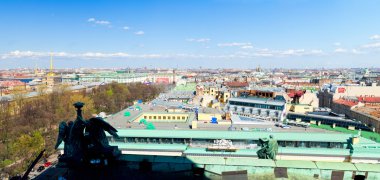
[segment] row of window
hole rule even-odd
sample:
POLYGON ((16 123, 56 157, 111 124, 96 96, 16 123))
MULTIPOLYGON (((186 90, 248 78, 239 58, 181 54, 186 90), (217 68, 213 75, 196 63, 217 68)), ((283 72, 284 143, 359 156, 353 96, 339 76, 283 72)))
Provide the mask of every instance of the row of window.
POLYGON ((185 120, 188 118, 185 116, 175 116, 164 115, 160 116, 144 116, 144 119, 153 120, 185 120))
POLYGON ((230 105, 234 105, 245 106, 258 108, 265 109, 282 110, 283 110, 284 107, 282 106, 271 105, 265 104, 249 103, 245 102, 233 101, 229 101, 229 102, 230 105))
POLYGON ((371 129, 363 124, 361 124, 357 122, 351 121, 337 120, 329 119, 321 117, 311 117, 306 115, 288 114, 287 117, 289 119, 295 120, 295 119, 299 118, 303 120, 304 121, 321 121, 322 124, 327 124, 331 125, 334 123, 338 126, 342 127, 355 126, 357 130, 358 129, 367 130, 371 130, 371 129))
MULTIPOLYGON (((126 137, 122 138, 114 139, 112 137, 110 140, 111 142, 134 143, 139 143, 162 144, 183 144, 188 145, 190 144, 194 146, 202 147, 206 147, 214 144, 214 140, 210 139, 198 139, 176 138, 143 138, 126 137)), ((278 145, 281 147, 294 147, 317 148, 344 148, 344 143, 338 142, 322 142, 300 141, 278 141, 278 145)), ((244 146, 255 145, 253 144, 259 145, 259 141, 257 140, 232 140, 233 145, 236 146, 244 146)))

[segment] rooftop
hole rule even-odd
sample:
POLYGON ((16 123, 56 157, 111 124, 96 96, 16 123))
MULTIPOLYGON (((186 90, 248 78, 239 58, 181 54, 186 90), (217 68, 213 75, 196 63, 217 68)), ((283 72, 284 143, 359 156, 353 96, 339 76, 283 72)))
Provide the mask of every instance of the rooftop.
MULTIPOLYGON (((285 132, 263 132, 229 131, 213 131, 191 130, 154 130, 153 134, 151 130, 135 129, 118 129, 118 133, 120 137, 139 137, 162 138, 184 138, 217 139, 249 139, 256 140, 260 138, 269 137, 269 135, 273 135, 275 139, 285 141, 301 141, 328 142, 346 142, 353 135, 349 134, 329 133, 317 133, 285 132)), ((359 142, 362 144, 377 144, 377 143, 368 139, 361 137, 359 142)))
POLYGON ((236 101, 249 103, 266 104, 276 105, 281 106, 285 105, 285 102, 281 101, 274 100, 270 98, 265 98, 249 97, 245 98, 241 97, 237 98, 230 98, 229 101, 236 101))

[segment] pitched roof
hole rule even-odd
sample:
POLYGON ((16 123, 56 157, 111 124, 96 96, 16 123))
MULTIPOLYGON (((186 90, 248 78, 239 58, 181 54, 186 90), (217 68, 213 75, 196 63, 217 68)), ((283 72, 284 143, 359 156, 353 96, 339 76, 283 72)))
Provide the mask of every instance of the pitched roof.
POLYGON ((246 82, 241 82, 234 81, 230 82, 227 82, 226 85, 230 87, 247 87, 249 84, 246 82))

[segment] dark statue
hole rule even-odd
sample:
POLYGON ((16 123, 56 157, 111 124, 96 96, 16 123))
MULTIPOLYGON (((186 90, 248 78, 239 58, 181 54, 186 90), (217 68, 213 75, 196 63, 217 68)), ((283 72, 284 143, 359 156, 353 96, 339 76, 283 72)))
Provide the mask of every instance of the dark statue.
POLYGON ((257 153, 259 159, 269 159, 276 160, 276 156, 278 152, 278 145, 277 140, 274 139, 272 135, 270 135, 270 139, 264 138, 260 138, 259 141, 261 148, 257 153))
POLYGON ((122 153, 118 150, 117 146, 110 146, 108 140, 104 131, 106 131, 115 138, 119 137, 117 134, 117 130, 108 123, 99 117, 90 118, 89 120, 84 120, 82 114, 82 108, 85 104, 81 102, 74 103, 74 105, 77 110, 77 117, 74 122, 70 121, 67 123, 62 121, 59 125, 59 130, 57 142, 55 148, 57 149, 60 144, 64 141, 64 153, 59 159, 60 162, 64 162, 70 164, 77 165, 81 163, 107 165, 109 160, 114 159, 122 153))

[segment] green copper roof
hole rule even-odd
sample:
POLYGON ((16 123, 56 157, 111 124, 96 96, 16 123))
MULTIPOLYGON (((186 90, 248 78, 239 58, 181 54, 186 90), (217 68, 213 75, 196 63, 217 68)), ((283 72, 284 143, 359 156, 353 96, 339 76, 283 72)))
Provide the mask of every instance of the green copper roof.
POLYGON ((361 163, 357 163, 355 164, 354 164, 358 170, 359 171, 371 171, 380 172, 380 164, 369 164, 361 163))
POLYGON ((301 155, 304 154, 323 155, 348 156, 349 154, 349 149, 327 148, 299 148, 285 147, 280 147, 279 149, 279 153, 282 154, 297 154, 301 155))
POLYGON ((174 89, 174 91, 195 91, 196 89, 196 83, 188 83, 184 85, 181 85, 183 84, 177 85, 174 89))
MULTIPOLYGON (((153 133, 150 131, 138 129, 119 129, 118 133, 120 137, 140 137, 163 138, 188 138, 211 139, 237 139, 256 140, 260 138, 269 137, 269 135, 273 135, 275 139, 283 141, 299 141, 304 140, 304 141, 327 142, 339 142, 346 143, 350 136, 350 134, 330 133, 313 133, 291 132, 254 132, 232 131, 213 131, 191 130, 157 130, 153 133)), ((361 138, 361 142, 369 143, 375 143, 375 142, 361 138)))
POLYGON ((315 163, 311 161, 307 161, 291 160, 279 160, 275 161, 276 166, 278 167, 295 168, 317 168, 315 163))
POLYGON ((345 162, 321 162, 294 160, 279 160, 275 161, 268 159, 243 158, 235 157, 220 157, 190 156, 184 157, 162 156, 135 155, 122 155, 120 159, 131 161, 139 162, 145 159, 151 162, 163 162, 178 163, 182 164, 184 163, 188 164, 189 163, 202 165, 201 168, 204 165, 219 165, 238 166, 247 167, 251 166, 252 168, 259 167, 283 167, 297 169, 334 170, 353 171, 362 171, 380 172, 380 164, 376 164, 356 163, 356 164, 345 162))
POLYGON ((252 166, 271 167, 275 167, 275 164, 273 160, 267 159, 260 159, 252 158, 240 157, 242 158, 237 157, 235 158, 227 158, 226 160, 226 164, 231 165, 237 165, 252 166))
POLYGON ((315 163, 319 169, 337 170, 354 171, 356 171, 357 170, 353 163, 339 162, 315 162, 315 163))

